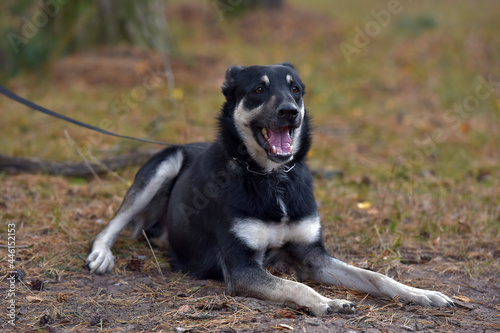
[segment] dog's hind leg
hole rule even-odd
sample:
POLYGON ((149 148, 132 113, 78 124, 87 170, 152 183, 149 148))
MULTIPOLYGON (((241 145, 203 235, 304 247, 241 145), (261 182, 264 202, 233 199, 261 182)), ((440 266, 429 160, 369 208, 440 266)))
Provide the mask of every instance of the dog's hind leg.
MULTIPOLYGON (((101 274, 111 271, 114 265, 115 259, 111 251, 111 249, 119 233, 130 223, 135 220, 136 223, 140 224, 138 220, 143 219, 145 211, 158 194, 168 189, 180 171, 183 161, 183 152, 179 149, 167 149, 157 154, 138 172, 133 185, 129 189, 117 214, 110 222, 107 227, 98 234, 92 243, 90 253, 86 260, 86 263, 91 272, 101 274)), ((165 196, 163 205, 166 205, 167 199, 165 196)))

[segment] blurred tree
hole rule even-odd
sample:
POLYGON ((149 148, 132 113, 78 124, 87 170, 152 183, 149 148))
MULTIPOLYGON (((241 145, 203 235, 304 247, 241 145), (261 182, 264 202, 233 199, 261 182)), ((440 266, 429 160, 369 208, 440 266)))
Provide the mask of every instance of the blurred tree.
POLYGON ((173 87, 173 77, 170 70, 169 57, 169 51, 171 47, 165 11, 165 0, 144 0, 140 1, 126 0, 102 0, 96 1, 74 0, 43 0, 39 1, 21 0, 8 0, 0 2, 0 70, 5 78, 16 74, 21 71, 38 69, 52 59, 79 49, 87 49, 98 45, 113 44, 126 42, 132 44, 152 48, 164 55, 168 85, 173 87))

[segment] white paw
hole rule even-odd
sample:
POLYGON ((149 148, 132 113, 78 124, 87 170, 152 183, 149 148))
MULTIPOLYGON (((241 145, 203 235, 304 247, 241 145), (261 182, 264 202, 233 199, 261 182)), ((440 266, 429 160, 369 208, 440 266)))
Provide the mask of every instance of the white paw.
POLYGON ((333 312, 343 313, 346 314, 350 314, 354 313, 356 306, 355 304, 349 301, 341 299, 335 299, 330 302, 329 305, 333 312))
POLYGON ((312 305, 308 307, 311 312, 314 316, 320 316, 333 313, 334 312, 348 314, 354 313, 356 305, 350 301, 339 299, 332 300, 325 297, 325 301, 312 305))
POLYGON ((411 288, 411 291, 405 296, 401 295, 401 298, 407 301, 412 301, 417 304, 422 306, 445 307, 454 307, 454 302, 449 297, 440 292, 436 291, 432 291, 421 289, 415 288, 411 288))
POLYGON ((95 245, 92 251, 86 259, 86 263, 92 273, 102 274, 110 272, 113 267, 115 262, 115 258, 110 249, 108 248, 96 248, 95 245))

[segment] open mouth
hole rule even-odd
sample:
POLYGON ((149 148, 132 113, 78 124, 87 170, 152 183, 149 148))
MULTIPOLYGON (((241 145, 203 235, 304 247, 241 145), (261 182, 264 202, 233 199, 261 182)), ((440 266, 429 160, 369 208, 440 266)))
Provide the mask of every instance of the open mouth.
POLYGON ((264 149, 267 151, 270 157, 273 157, 278 160, 287 159, 292 155, 293 146, 292 141, 295 128, 290 126, 281 126, 283 127, 269 128, 258 128, 260 134, 261 140, 259 140, 264 149))

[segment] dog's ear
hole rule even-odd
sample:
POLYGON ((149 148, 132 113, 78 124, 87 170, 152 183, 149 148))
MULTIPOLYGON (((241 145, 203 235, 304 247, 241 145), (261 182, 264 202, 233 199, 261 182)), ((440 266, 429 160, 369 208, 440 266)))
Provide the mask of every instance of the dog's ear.
POLYGON ((280 65, 284 66, 289 67, 295 70, 295 68, 291 63, 287 62, 284 62, 280 65))
POLYGON ((225 81, 223 85, 223 88, 227 87, 232 86, 237 76, 241 71, 241 70, 245 68, 244 66, 231 66, 227 69, 225 77, 225 81))
POLYGON ((222 87, 222 91, 226 98, 229 98, 233 89, 235 80, 236 80, 237 75, 241 72, 241 70, 245 68, 244 66, 231 66, 227 69, 226 73, 225 80, 222 87))

